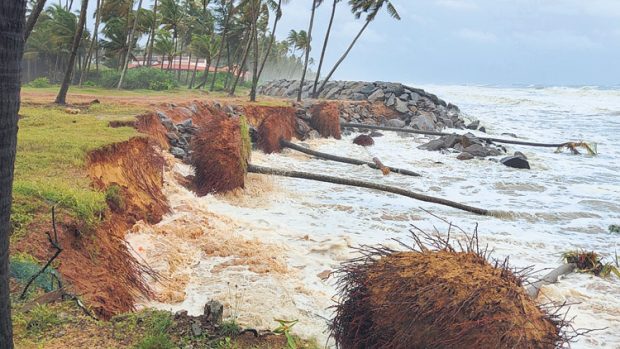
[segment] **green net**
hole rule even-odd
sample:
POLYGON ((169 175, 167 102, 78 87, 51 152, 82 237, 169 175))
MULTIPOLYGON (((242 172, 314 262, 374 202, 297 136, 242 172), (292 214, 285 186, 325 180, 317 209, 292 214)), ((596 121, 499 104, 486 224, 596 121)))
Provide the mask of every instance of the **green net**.
MULTIPOLYGON (((31 277, 37 273, 42 267, 35 261, 28 258, 19 256, 10 258, 9 272, 10 276, 24 285, 29 281, 31 277)), ((54 290, 57 283, 54 278, 59 276, 58 272, 53 267, 48 267, 45 272, 38 276, 33 283, 33 285, 42 289, 46 292, 50 292, 54 290)))

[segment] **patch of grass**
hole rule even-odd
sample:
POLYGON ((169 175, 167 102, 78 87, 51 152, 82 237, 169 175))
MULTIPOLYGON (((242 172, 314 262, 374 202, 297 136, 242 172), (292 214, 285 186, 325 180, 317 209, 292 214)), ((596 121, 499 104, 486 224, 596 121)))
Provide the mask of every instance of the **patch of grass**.
POLYGON ((121 212, 125 209, 126 205, 124 199, 122 195, 122 190, 120 186, 113 184, 106 189, 105 193, 105 197, 106 201, 111 208, 116 211, 121 212))
MULTIPOLYGON (((89 110, 85 110, 75 116, 64 112, 64 108, 56 107, 37 107, 25 106, 20 110, 23 117, 20 122, 15 170, 14 196, 24 202, 26 207, 21 211, 32 212, 27 209, 29 198, 42 200, 51 205, 56 204, 69 210, 69 212, 88 226, 96 225, 107 206, 104 193, 93 190, 85 172, 85 163, 88 152, 108 144, 127 140, 137 135, 137 131, 131 128, 122 128, 112 129, 107 126, 110 118, 115 118, 127 111, 121 107, 113 108, 108 106, 96 105, 89 110), (107 115, 100 115, 104 110, 107 115)), ((13 222, 16 227, 23 227, 32 217, 25 213, 21 215, 18 207, 18 214, 13 222)))
POLYGON ((134 346, 135 349, 170 349, 177 348, 167 334, 161 334, 157 335, 148 335, 145 337, 134 346))
POLYGON ((232 337, 236 336, 241 332, 241 328, 239 324, 234 320, 229 320, 231 321, 226 321, 221 324, 219 334, 224 337, 232 337))
POLYGON ((10 234, 11 244, 15 243, 25 236, 27 235, 29 226, 33 222, 36 215, 44 210, 44 204, 39 200, 15 193, 17 194, 14 194, 11 212, 11 230, 10 234))
POLYGON ((61 312, 60 305, 37 305, 31 310, 27 312, 14 312, 13 318, 13 322, 15 329, 16 337, 18 338, 26 336, 29 337, 37 337, 42 335, 46 332, 65 323, 69 322, 69 318, 61 316, 61 312))

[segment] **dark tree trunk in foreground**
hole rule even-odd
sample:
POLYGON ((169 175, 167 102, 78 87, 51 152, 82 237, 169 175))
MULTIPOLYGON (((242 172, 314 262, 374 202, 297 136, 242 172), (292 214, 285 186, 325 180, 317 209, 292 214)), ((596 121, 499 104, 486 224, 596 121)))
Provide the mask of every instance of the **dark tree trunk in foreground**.
POLYGON ((281 10, 282 0, 279 0, 276 12, 276 16, 274 20, 274 26, 273 26, 270 40, 264 56, 259 70, 257 79, 259 80, 261 76, 267 60, 271 51, 273 44, 275 40, 275 34, 277 26, 278 23, 281 17, 281 10))
POLYGON ((78 49, 81 41, 86 19, 87 14, 88 0, 82 0, 80 15, 76 31, 73 42, 71 54, 69 60, 61 88, 56 98, 55 103, 64 105, 66 102, 66 97, 69 87, 77 54, 78 49))
POLYGON ((312 98, 317 98, 317 90, 318 84, 326 50, 330 35, 333 22, 335 15, 337 4, 339 0, 334 0, 330 18, 323 45, 320 58, 314 83, 313 88, 312 94, 312 98))
POLYGON ((36 24, 41 13, 45 6, 46 2, 46 0, 38 0, 33 9, 30 15, 27 20, 25 32, 24 36, 26 41, 30 35, 33 29, 36 24))
POLYGON ((309 62, 309 58, 311 49, 312 37, 312 33, 314 17, 317 5, 317 0, 312 0, 312 9, 309 26, 307 34, 308 39, 307 46, 305 49, 305 56, 304 67, 302 73, 297 99, 298 102, 301 102, 302 92, 305 78, 309 62))
POLYGON ((0 4, 0 349, 13 349, 9 279, 8 271, 10 219, 12 196, 12 188, 17 140, 18 120, 18 113, 20 105, 20 96, 22 61, 24 42, 26 0, 2 0, 0 4))

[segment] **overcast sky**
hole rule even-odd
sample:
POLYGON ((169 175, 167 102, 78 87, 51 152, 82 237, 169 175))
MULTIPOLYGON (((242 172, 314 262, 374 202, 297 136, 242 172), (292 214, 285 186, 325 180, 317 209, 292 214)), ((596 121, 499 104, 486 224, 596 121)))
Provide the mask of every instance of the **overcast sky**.
MULTIPOLYGON (((392 0, 403 20, 397 22, 384 12, 371 24, 349 56, 336 73, 335 78, 350 80, 384 80, 414 83, 510 85, 514 84, 561 85, 620 85, 620 0, 392 0)), ((327 66, 334 63, 363 24, 362 20, 355 20, 349 11, 347 1, 343 0, 338 6, 334 29, 327 53, 327 66)), ((291 29, 307 29, 312 0, 291 0, 283 9, 283 17, 278 27, 277 37, 284 39, 291 29)), ((326 0, 316 13, 313 56, 317 61, 330 14, 332 0, 326 0)))

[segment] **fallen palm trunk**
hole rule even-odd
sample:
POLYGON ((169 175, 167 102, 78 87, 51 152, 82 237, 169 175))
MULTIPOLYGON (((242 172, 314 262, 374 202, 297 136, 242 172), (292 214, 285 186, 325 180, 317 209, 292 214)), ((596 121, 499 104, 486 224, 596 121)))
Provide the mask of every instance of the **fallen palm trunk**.
POLYGON ((531 284, 527 289, 527 293, 530 297, 535 298, 537 297, 540 290, 543 286, 555 283, 558 281, 559 277, 573 272, 577 265, 573 263, 565 263, 547 274, 541 279, 531 284))
MULTIPOLYGON (((352 123, 340 123, 342 127, 372 129, 417 134, 439 136, 446 136, 453 135, 450 133, 431 131, 427 131, 410 129, 406 129, 394 127, 389 127, 352 123)), ((572 145, 581 145, 581 142, 548 143, 539 143, 514 140, 508 140, 489 137, 476 137, 479 139, 492 142, 538 147, 559 148, 567 147, 571 148, 572 145)))
POLYGON ((471 206, 440 198, 430 196, 399 188, 391 186, 383 185, 370 182, 329 176, 310 173, 297 171, 292 171, 270 168, 248 164, 247 171, 251 173, 255 173, 273 175, 296 178, 313 180, 342 185, 352 186, 378 190, 404 196, 418 200, 442 205, 458 209, 479 215, 490 216, 494 214, 492 211, 471 206))
MULTIPOLYGON (((382 170, 381 166, 376 163, 369 162, 361 160, 344 157, 316 151, 309 149, 288 141, 281 139, 280 142, 281 146, 287 148, 320 158, 333 161, 357 165, 366 165, 374 169, 382 170)), ((422 175, 415 172, 409 170, 391 167, 389 166, 383 166, 392 172, 412 176, 416 176, 418 177, 422 175)))

